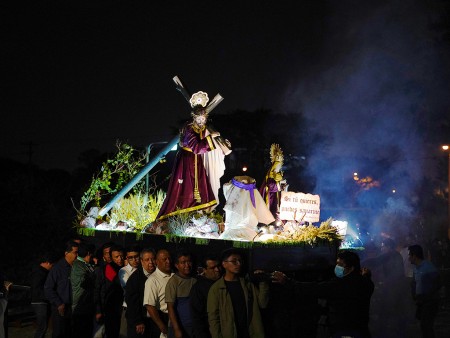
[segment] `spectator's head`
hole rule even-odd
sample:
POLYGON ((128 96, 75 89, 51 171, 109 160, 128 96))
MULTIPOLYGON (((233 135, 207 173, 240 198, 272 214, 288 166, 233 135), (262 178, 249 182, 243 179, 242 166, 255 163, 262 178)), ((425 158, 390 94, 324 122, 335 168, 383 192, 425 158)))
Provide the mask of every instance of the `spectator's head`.
POLYGON ((421 246, 416 244, 417 245, 412 245, 408 247, 409 255, 409 260, 411 263, 412 264, 417 265, 424 259, 424 255, 423 250, 421 246))
POLYGON ((163 273, 170 274, 171 270, 171 257, 169 252, 165 249, 161 249, 157 251, 156 260, 156 264, 159 270, 163 272, 163 273))
POLYGON ((192 272, 192 254, 186 251, 180 251, 176 253, 175 262, 175 268, 177 269, 178 273, 180 276, 185 278, 190 276, 192 272))
POLYGON ((107 242, 102 245, 102 257, 104 262, 109 263, 112 261, 111 257, 111 253, 110 251, 111 247, 115 245, 113 242, 107 242))
POLYGON ((337 263, 335 269, 335 273, 337 277, 344 277, 352 273, 360 273, 361 268, 360 265, 360 261, 359 256, 355 253, 351 251, 340 251, 337 255, 337 263))
POLYGON ((78 251, 79 245, 78 243, 72 241, 68 241, 66 244, 66 246, 64 256, 68 264, 72 265, 73 263, 76 259, 78 255, 78 251))
POLYGON ((155 250, 151 248, 144 248, 141 252, 140 254, 141 264, 145 271, 149 273, 153 273, 154 272, 156 268, 156 264, 155 260, 156 256, 155 250))
POLYGON ((92 244, 84 242, 80 243, 82 244, 79 244, 78 252, 78 256, 80 257, 88 263, 90 262, 94 254, 95 250, 95 246, 92 244))
POLYGON ((231 249, 225 250, 222 254, 222 267, 224 268, 225 272, 226 275, 230 276, 234 275, 238 275, 242 271, 243 261, 241 253, 239 250, 232 248, 231 249))
POLYGON ((129 265, 133 268, 137 268, 140 264, 140 253, 141 249, 139 246, 135 245, 133 246, 131 246, 126 249, 126 259, 129 265))
POLYGON ((390 238, 385 238, 382 242, 382 246, 383 250, 390 251, 395 250, 396 246, 396 244, 394 240, 390 238))
POLYGON ((124 265, 124 252, 122 247, 118 245, 114 245, 110 248, 110 252, 111 260, 112 262, 121 267, 124 265))
POLYGON ((207 255, 203 260, 203 273, 206 278, 212 280, 218 280, 221 276, 221 266, 220 261, 218 257, 214 255, 207 255))
POLYGON ((55 262, 55 258, 54 255, 49 252, 48 252, 41 254, 39 257, 39 265, 44 268, 48 270, 50 270, 53 266, 55 262))

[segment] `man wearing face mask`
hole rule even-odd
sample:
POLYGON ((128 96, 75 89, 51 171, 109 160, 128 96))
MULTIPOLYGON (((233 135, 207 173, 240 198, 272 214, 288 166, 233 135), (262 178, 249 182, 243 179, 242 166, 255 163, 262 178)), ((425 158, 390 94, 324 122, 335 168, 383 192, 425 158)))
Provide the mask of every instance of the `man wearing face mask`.
POLYGON ((208 113, 206 107, 209 99, 207 94, 201 91, 192 95, 190 102, 193 109, 192 114, 192 121, 184 125, 180 132, 180 139, 179 143, 180 149, 177 154, 165 200, 155 220, 162 220, 168 217, 177 215, 188 212, 207 209, 212 210, 212 208, 218 204, 218 191, 220 184, 220 176, 222 176, 225 169, 222 152, 218 151, 223 158, 208 159, 204 158, 206 154, 210 154, 218 150, 218 145, 215 139, 221 135, 207 127, 208 113), (219 184, 213 183, 219 180, 219 184), (212 181, 215 188, 212 188, 212 181))
POLYGON ((370 277, 370 272, 366 269, 361 269, 360 264, 360 259, 356 253, 349 251, 342 251, 337 254, 336 266, 334 267, 335 279, 317 284, 310 284, 298 283, 297 286, 301 294, 314 294, 317 298, 326 299, 328 311, 328 321, 329 333, 331 337, 340 337, 347 336, 359 338, 371 337, 368 325, 369 319, 370 299, 374 290, 374 285, 370 277))

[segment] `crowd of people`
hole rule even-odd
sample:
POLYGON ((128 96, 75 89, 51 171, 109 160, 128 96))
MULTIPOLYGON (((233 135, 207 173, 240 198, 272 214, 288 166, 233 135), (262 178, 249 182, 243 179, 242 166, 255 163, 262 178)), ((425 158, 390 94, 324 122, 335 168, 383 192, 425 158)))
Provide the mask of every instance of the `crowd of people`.
MULTIPOLYGON (((393 311, 408 298, 414 300, 416 307, 415 316, 419 321, 423 337, 434 337, 433 326, 439 306, 439 290, 441 283, 438 269, 426 259, 422 247, 418 245, 408 246, 406 262, 391 239, 384 239, 381 254, 360 261, 359 255, 353 251, 338 251, 332 278, 307 281, 286 276, 283 272, 249 271, 246 267, 246 253, 233 247, 220 253, 206 253, 200 258, 183 249, 173 253, 165 248, 142 248, 136 245, 124 248, 112 242, 104 243, 99 249, 82 239, 67 241, 63 257, 55 262, 49 254, 41 256, 31 275, 32 305, 36 314, 36 337, 45 337, 50 320, 52 324, 52 337, 214 337, 334 337, 405 337, 406 311, 393 311), (374 306, 384 330, 374 332, 369 320, 374 314, 374 306), (298 312, 302 305, 314 320, 310 328, 300 327, 308 315, 298 312), (408 295, 409 284, 413 297, 408 295)), ((7 298, 7 289, 11 284, 2 276, 1 310, 7 298)))

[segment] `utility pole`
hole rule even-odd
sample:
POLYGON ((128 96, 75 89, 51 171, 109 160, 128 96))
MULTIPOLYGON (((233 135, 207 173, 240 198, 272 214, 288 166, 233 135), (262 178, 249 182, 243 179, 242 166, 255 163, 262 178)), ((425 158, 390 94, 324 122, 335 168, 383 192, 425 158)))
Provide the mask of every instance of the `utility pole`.
POLYGON ((33 147, 33 146, 37 146, 39 144, 34 143, 31 141, 27 142, 23 142, 20 144, 28 147, 28 149, 26 153, 28 156, 28 164, 31 165, 32 161, 32 155, 34 154, 33 147))

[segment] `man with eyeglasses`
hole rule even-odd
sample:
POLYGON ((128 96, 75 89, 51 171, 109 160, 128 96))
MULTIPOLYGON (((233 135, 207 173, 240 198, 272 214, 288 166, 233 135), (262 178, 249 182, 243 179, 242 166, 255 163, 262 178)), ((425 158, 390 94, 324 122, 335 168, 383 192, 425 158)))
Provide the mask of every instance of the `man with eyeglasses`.
POLYGON ((212 285, 208 294, 207 307, 209 324, 211 336, 213 338, 225 337, 230 338, 264 338, 264 332, 260 308, 266 308, 269 300, 269 284, 264 281, 259 282, 259 287, 257 287, 250 281, 240 277, 242 271, 243 261, 242 256, 238 250, 232 248, 225 251, 222 256, 222 266, 225 271, 225 275, 212 285))
MULTIPOLYGON (((127 263, 119 271, 119 280, 125 294, 125 288, 128 280, 132 273, 137 270, 140 265, 140 253, 141 249, 138 245, 134 245, 129 247, 125 249, 125 258, 127 263)), ((121 319, 121 324, 120 333, 123 337, 127 335, 127 324, 125 316, 127 308, 127 305, 125 300, 125 296, 124 294, 123 309, 121 319)))
POLYGON ((210 336, 207 309, 207 299, 210 288, 221 276, 221 266, 219 258, 214 255, 207 255, 203 260, 201 273, 197 278, 197 282, 192 286, 190 294, 190 300, 194 337, 199 338, 210 338, 210 336))

